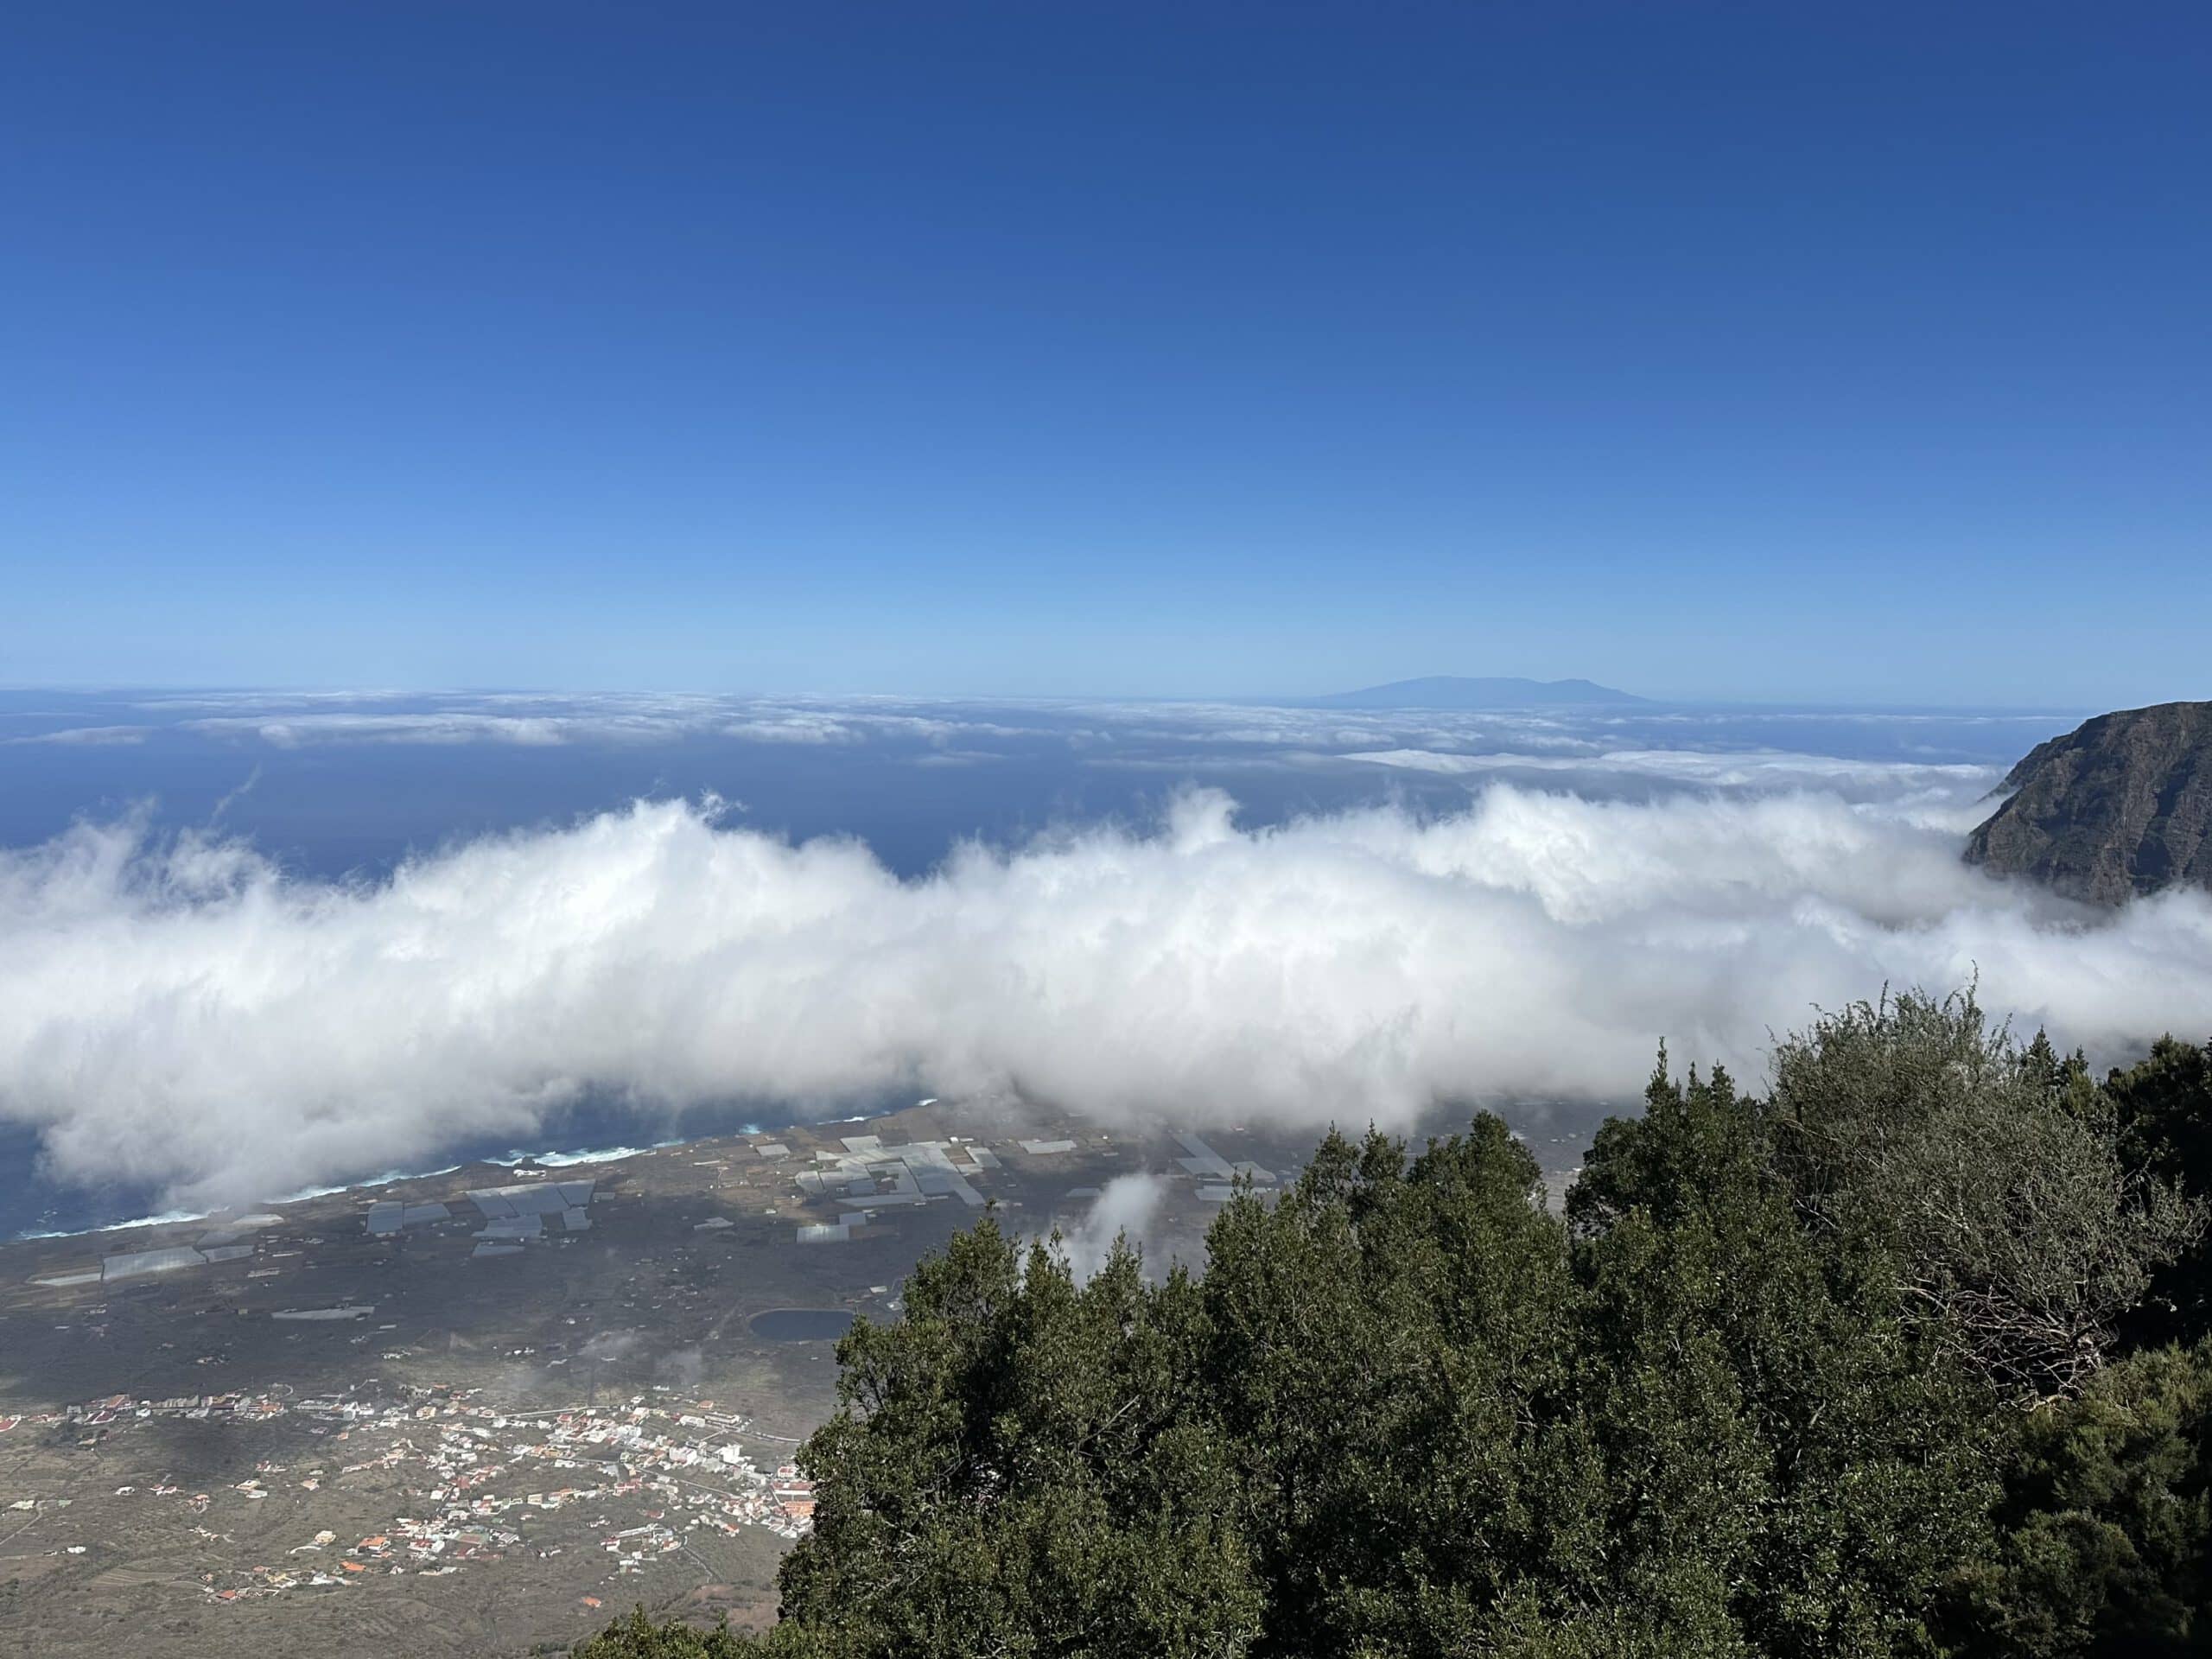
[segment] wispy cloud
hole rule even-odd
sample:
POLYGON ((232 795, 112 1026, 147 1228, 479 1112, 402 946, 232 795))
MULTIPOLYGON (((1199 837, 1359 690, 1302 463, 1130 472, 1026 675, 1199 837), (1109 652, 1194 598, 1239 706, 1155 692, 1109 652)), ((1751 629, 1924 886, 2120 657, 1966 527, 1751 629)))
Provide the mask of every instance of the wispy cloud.
POLYGON ((1504 773, 1630 777, 1707 788, 1773 792, 1791 790, 1827 791, 1853 800, 1979 803, 2002 779, 2005 769, 1992 766, 1859 760, 1784 751, 1719 752, 1689 750, 1617 751, 1568 756, 1502 753, 1461 753, 1408 749, 1344 754, 1341 760, 1397 769, 1465 777, 1504 773))
POLYGON ((156 728, 129 725, 88 725, 0 740, 9 744, 23 745, 37 744, 67 746, 120 746, 142 744, 156 728))
POLYGON ((1148 1235, 1168 1189, 1165 1177, 1142 1173, 1120 1175, 1109 1181, 1084 1216, 1048 1241, 1080 1281, 1087 1281, 1107 1263, 1117 1242, 1124 1240, 1141 1250, 1148 1246, 1148 1235))
MULTIPOLYGON (((902 739, 926 743, 1036 736, 1032 730, 976 720, 899 712, 858 703, 826 704, 715 699, 543 699, 512 696, 471 700, 471 706, 400 710, 282 706, 192 716, 162 727, 79 728, 79 732, 173 730, 206 737, 255 741, 283 749, 321 744, 407 744, 438 746, 491 743, 536 747, 590 744, 621 746, 672 742, 702 736, 779 745, 851 744, 875 739, 902 739)), ((79 733, 60 733, 43 741, 69 741, 79 733)), ((217 706, 244 710, 244 702, 225 700, 217 706)))
POLYGON ((292 749, 334 746, 624 747, 682 743, 782 747, 879 746, 963 757, 1043 749, 1076 755, 1088 767, 1227 776, 1259 768, 1384 767, 1438 778, 1557 774, 1568 784, 1609 776, 1695 788, 1822 787, 1873 799, 1885 785, 1801 751, 1827 747, 1850 754, 1880 747, 1901 764, 1921 749, 1932 769, 1915 787, 1948 788, 1932 767, 2012 753, 2063 728, 2056 717, 1738 710, 1544 711, 1351 710, 1208 702, 1021 702, 689 695, 567 696, 531 692, 413 694, 223 692, 152 695, 85 707, 78 726, 5 741, 60 745, 181 741, 292 749), (1986 732, 1961 753, 1961 734, 1986 732), (1929 747, 1919 734, 1938 730, 1943 739, 1929 747))

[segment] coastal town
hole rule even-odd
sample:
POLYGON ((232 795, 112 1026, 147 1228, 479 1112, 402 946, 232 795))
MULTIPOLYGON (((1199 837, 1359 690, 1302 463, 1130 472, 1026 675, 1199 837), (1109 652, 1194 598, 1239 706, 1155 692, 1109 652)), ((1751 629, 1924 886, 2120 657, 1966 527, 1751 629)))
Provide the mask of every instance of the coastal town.
MULTIPOLYGON (((229 1541, 236 1511, 286 1496, 302 1535, 275 1559, 224 1562, 198 1574, 197 1592, 219 1603, 345 1587, 380 1576, 445 1576, 523 1556, 580 1555, 570 1576, 598 1585, 642 1573, 648 1560, 679 1552, 701 1529, 728 1535, 755 1527, 788 1541, 805 1532, 814 1507, 811 1484, 788 1459, 790 1446, 769 1446, 744 1414, 658 1387, 614 1403, 512 1412, 485 1402, 481 1389, 386 1388, 372 1380, 340 1393, 295 1396, 277 1392, 138 1399, 118 1395, 0 1421, 6 1428, 67 1432, 86 1446, 166 1421, 227 1424, 250 1433, 290 1427, 290 1454, 255 1459, 249 1477, 211 1489, 163 1474, 114 1489, 108 1497, 173 1511, 194 1536, 213 1545, 229 1541), (400 1506, 363 1530, 358 1503, 336 1499, 370 1491, 400 1506), (332 1516, 318 1517, 314 1498, 327 1492, 332 1516)), ((72 1496, 16 1497, 0 1513, 31 1517, 73 1507, 72 1496)), ((92 1544, 61 1546, 81 1556, 92 1544)))

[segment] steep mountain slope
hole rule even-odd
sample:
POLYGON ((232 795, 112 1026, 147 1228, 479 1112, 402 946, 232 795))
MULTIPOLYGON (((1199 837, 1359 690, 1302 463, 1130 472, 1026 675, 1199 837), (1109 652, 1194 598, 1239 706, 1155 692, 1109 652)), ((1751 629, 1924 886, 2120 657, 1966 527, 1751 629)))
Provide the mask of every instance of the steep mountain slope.
POLYGON ((2042 743, 2015 767, 2005 782, 2013 793, 1969 838, 1966 858, 1999 872, 2026 875, 2071 897, 2108 905, 2183 882, 2212 887, 2212 702, 2169 703, 2099 716, 2069 734, 2042 743))

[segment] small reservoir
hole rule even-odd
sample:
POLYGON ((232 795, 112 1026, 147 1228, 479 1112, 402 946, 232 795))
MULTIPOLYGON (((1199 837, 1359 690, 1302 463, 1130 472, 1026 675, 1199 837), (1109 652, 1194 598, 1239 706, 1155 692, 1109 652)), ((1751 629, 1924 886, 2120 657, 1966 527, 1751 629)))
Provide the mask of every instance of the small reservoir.
POLYGON ((751 1317, 747 1325, 753 1336, 773 1341, 810 1341, 830 1340, 842 1337, 851 1326, 855 1315, 847 1310, 785 1308, 766 1311, 751 1317))

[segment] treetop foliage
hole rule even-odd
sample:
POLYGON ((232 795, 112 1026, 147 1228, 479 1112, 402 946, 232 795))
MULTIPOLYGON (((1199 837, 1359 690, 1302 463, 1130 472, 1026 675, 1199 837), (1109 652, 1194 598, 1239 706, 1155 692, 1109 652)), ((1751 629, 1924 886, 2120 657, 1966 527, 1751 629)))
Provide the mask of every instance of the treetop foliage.
POLYGON ((1383 1135, 1330 1135, 1278 1198, 1240 1191, 1210 1229, 1203 1271, 1153 1271, 1127 1239, 1087 1281, 1048 1244, 1020 1241, 988 1217, 916 1269, 895 1324, 856 1325, 840 1347, 839 1408, 800 1454, 817 1485, 815 1529, 785 1560, 781 1624, 759 1639, 630 1620, 577 1650, 587 1659, 712 1659, 749 1651, 851 1659, 913 1655, 1305 1656, 1878 1656, 2183 1654, 2205 1646, 2212 1516, 2212 1358, 2201 1290, 2212 1143, 2212 1053, 2169 1042, 2099 1084, 2082 1060, 1990 1026, 1971 998, 1907 995, 1830 1014, 1778 1046, 1767 1091, 1746 1095, 1725 1071, 1653 1074, 1642 1116, 1607 1122, 1561 1207, 1548 1207, 1535 1161, 1494 1115, 1416 1150, 1383 1135))

